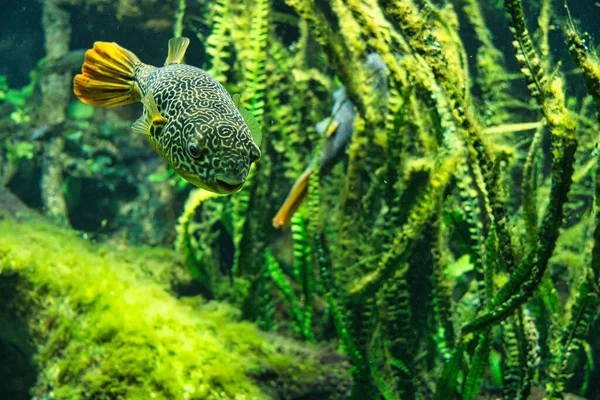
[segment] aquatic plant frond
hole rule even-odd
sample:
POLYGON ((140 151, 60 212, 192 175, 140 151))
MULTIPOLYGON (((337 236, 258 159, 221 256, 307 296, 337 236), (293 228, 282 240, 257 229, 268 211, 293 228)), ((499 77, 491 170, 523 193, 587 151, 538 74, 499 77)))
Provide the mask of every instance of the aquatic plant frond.
MULTIPOLYGON (((550 24, 561 19, 549 0, 541 4, 535 41, 530 37, 520 0, 504 0, 514 53, 521 74, 512 74, 495 22, 505 15, 477 0, 466 0, 461 8, 426 0, 330 0, 286 0, 289 10, 272 0, 217 1, 212 10, 217 11, 207 45, 214 72, 225 84, 240 87, 244 104, 261 121, 267 136, 262 147, 264 160, 252 170, 248 184, 228 202, 208 202, 192 214, 196 222, 213 221, 218 210, 228 233, 218 240, 233 246, 232 289, 245 318, 256 321, 263 329, 289 332, 303 340, 318 343, 336 338, 348 361, 353 383, 348 395, 357 398, 474 398, 502 391, 504 399, 526 399, 543 385, 553 397, 572 389, 573 382, 589 382, 591 364, 583 360, 587 335, 598 308, 598 257, 579 249, 593 238, 591 222, 575 227, 572 221, 590 213, 594 159, 588 154, 599 125, 590 115, 594 110, 591 96, 582 101, 570 85, 573 75, 556 62, 550 24), (274 211, 299 175, 306 177, 301 204, 289 216, 291 233, 270 228, 274 211), (339 132, 344 132, 346 142, 332 165, 323 165, 339 132), (381 73, 374 74, 368 64, 376 58, 381 73), (325 125, 336 128, 319 136, 325 125), (462 41, 474 31, 477 40, 462 41), (339 104, 350 105, 343 116, 339 104)), ((568 48, 582 70, 593 99, 600 100, 595 53, 570 24, 565 31, 568 48)), ((192 239, 198 260, 211 254, 192 239)), ((190 224, 196 238, 203 234, 199 225, 190 224)))

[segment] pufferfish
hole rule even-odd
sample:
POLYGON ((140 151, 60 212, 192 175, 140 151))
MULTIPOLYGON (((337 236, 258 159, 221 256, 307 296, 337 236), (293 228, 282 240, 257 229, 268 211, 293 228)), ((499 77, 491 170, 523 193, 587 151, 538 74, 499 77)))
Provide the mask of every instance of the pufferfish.
POLYGON ((132 132, 146 136, 154 149, 182 177, 195 186, 223 195, 234 193, 242 187, 247 177, 251 164, 260 159, 261 130, 259 126, 250 113, 241 106, 239 95, 232 97, 220 83, 202 69, 181 63, 189 43, 189 38, 180 37, 169 40, 168 55, 164 66, 159 68, 142 63, 135 54, 115 43, 95 42, 93 48, 87 51, 81 73, 74 78, 74 92, 83 103, 107 107, 114 107, 141 101, 144 107, 142 116, 133 123, 132 132))

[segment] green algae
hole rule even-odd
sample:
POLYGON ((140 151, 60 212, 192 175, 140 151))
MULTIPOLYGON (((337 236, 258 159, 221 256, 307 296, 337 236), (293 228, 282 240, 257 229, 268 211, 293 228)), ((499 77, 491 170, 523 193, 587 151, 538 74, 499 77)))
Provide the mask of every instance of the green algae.
POLYGON ((91 243, 76 232, 55 227, 37 217, 21 221, 5 218, 0 221, 0 277, 18 275, 17 295, 8 308, 26 322, 38 348, 33 360, 41 372, 32 391, 34 398, 78 399, 82 398, 115 399, 266 399, 271 397, 254 377, 272 375, 285 386, 285 380, 300 385, 326 373, 314 352, 291 342, 259 332, 252 323, 238 321, 238 311, 222 303, 206 302, 198 296, 179 300, 170 291, 173 271, 181 268, 174 253, 166 249, 136 248, 91 243))

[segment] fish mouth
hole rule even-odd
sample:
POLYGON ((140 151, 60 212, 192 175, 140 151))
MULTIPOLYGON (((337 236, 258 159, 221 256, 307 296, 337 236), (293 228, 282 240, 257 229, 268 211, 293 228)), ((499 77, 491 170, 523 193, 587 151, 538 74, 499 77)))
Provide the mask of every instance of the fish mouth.
POLYGON ((196 176, 192 174, 188 174, 180 173, 181 176, 187 181, 197 187, 222 195, 228 195, 239 191, 245 182, 245 176, 242 180, 238 177, 234 178, 223 176, 206 181, 200 179, 196 176))
POLYGON ((236 192, 243 186, 244 182, 242 179, 242 181, 236 180, 230 180, 216 179, 215 181, 220 190, 228 194, 236 192))

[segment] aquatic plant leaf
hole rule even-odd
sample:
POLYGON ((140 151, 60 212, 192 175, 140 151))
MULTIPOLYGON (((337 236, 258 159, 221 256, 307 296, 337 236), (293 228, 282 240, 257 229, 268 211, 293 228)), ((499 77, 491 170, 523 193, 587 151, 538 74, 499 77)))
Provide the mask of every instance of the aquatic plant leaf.
POLYGON ((209 199, 216 196, 216 194, 202 189, 193 189, 190 193, 184 207, 184 211, 178 221, 177 231, 176 248, 184 253, 185 257, 185 262, 191 274, 202 283, 206 284, 210 284, 209 274, 203 268, 201 261, 195 258, 195 248, 192 244, 192 240, 189 229, 192 219, 193 214, 198 207, 204 202, 209 199))
POLYGON ((469 400, 474 399, 480 389, 489 360, 489 358, 492 342, 492 332, 491 328, 489 328, 480 334, 475 352, 470 363, 470 367, 465 380, 462 393, 462 398, 469 400))
POLYGON ((444 400, 454 398, 457 387, 457 377, 462 369, 464 354, 464 344, 460 343, 455 348, 450 359, 445 364, 441 375, 437 383, 434 400, 444 400))
POLYGON ((301 335, 303 334, 303 315, 302 310, 296 296, 293 291, 288 279, 285 275, 279 264, 270 251, 267 250, 265 259, 270 276, 276 286, 283 295, 284 301, 287 302, 286 307, 287 311, 291 314, 294 331, 301 335))
POLYGON ((291 227, 293 241, 294 269, 294 273, 296 280, 301 284, 303 304, 304 305, 301 329, 301 333, 304 338, 309 341, 314 341, 314 336, 312 332, 312 321, 313 299, 315 288, 315 279, 313 269, 311 253, 311 249, 308 244, 308 238, 304 223, 304 219, 300 213, 296 213, 292 218, 291 227))
MULTIPOLYGON (((254 5, 252 11, 252 18, 248 35, 247 45, 243 52, 239 55, 246 66, 243 71, 246 86, 243 92, 245 104, 248 104, 248 111, 256 120, 258 126, 264 125, 263 118, 265 102, 266 74, 265 70, 266 66, 269 30, 269 21, 271 8, 269 0, 257 0, 254 5)), ((262 137, 258 140, 262 141, 262 137)))
POLYGON ((227 73, 231 68, 227 61, 230 56, 230 52, 229 48, 232 44, 232 35, 228 33, 232 24, 232 19, 231 0, 216 0, 213 4, 213 22, 210 34, 204 42, 206 47, 206 52, 210 57, 211 67, 206 71, 222 84, 227 82, 227 73))
POLYGON ((516 321, 514 317, 510 317, 502 323, 502 345, 503 349, 502 388, 504 399, 506 400, 519 398, 519 394, 522 383, 522 369, 521 360, 524 359, 520 356, 521 348, 517 331, 516 321))
POLYGON ((236 94, 232 97, 236 105, 248 127, 252 135, 253 140, 258 147, 260 147, 262 142, 262 134, 261 127, 251 113, 246 110, 241 103, 240 94, 236 94))
POLYGON ((474 268, 473 264, 470 261, 470 255, 465 254, 453 263, 448 265, 446 268, 446 272, 448 276, 454 279, 460 278, 464 274, 473 270, 474 268))

